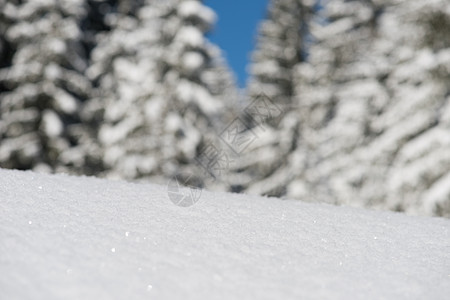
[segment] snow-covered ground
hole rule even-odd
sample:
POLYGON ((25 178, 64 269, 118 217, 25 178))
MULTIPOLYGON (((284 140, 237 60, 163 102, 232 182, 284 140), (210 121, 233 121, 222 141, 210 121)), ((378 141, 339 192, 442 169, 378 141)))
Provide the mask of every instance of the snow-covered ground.
POLYGON ((169 199, 166 186, 124 183, 91 178, 80 178, 58 175, 45 175, 29 172, 0 170, 0 299, 258 299, 449 299, 450 291, 450 221, 445 219, 414 217, 391 213, 240 195, 203 192, 199 202, 187 208, 174 205, 169 199))

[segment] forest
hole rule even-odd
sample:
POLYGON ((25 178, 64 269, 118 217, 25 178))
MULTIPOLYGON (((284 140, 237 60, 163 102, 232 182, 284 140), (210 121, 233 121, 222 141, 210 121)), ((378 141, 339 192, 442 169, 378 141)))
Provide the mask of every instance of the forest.
POLYGON ((218 15, 199 0, 0 0, 0 168, 92 176, 138 182, 166 183, 176 175, 184 184, 212 190, 404 212, 409 214, 450 217, 450 2, 444 0, 270 0, 264 20, 260 23, 249 65, 250 76, 245 89, 239 89, 222 49, 209 41, 207 35, 214 27, 218 15))

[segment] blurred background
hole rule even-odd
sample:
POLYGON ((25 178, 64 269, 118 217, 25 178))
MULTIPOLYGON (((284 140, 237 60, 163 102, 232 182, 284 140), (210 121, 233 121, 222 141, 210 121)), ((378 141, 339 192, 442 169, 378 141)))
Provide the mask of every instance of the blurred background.
POLYGON ((140 182, 165 183, 174 176, 185 177, 184 183, 212 190, 248 193, 300 200, 405 212, 409 214, 450 217, 450 2, 445 0, 262 0, 255 1, 182 0, 0 0, 0 168, 94 176, 140 182))

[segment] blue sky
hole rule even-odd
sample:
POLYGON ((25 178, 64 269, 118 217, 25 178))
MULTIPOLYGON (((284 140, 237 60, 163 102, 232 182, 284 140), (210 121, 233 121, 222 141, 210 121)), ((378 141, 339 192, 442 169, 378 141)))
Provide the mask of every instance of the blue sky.
POLYGON ((212 8, 218 16, 218 21, 213 31, 208 36, 212 42, 216 44, 222 48, 229 64, 235 73, 240 86, 243 87, 247 78, 246 67, 249 61, 250 55, 255 43, 255 38, 257 31, 257 27, 261 19, 265 16, 268 0, 205 0, 204 4, 212 8))

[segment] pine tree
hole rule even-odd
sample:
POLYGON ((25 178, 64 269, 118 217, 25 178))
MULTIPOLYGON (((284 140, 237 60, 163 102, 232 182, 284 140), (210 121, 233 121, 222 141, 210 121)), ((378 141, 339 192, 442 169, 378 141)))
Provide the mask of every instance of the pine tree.
POLYGON ((88 73, 93 80, 99 82, 98 99, 93 101, 87 106, 104 107, 103 113, 104 123, 99 132, 99 139, 104 149, 104 160, 110 176, 129 179, 138 179, 151 178, 155 180, 163 180, 180 172, 197 174, 201 171, 195 160, 208 137, 213 139, 216 135, 212 126, 220 119, 221 109, 225 107, 222 98, 232 89, 225 83, 231 79, 221 62, 217 48, 209 44, 203 34, 211 28, 215 17, 214 13, 197 1, 171 1, 162 2, 147 1, 135 14, 127 15, 119 14, 112 19, 114 29, 111 33, 104 36, 93 52, 93 63, 88 73), (213 70, 221 70, 216 77, 213 70))
POLYGON ((293 78, 293 66, 304 60, 306 54, 305 51, 306 37, 308 30, 307 21, 311 12, 312 1, 274 0, 269 5, 267 18, 260 25, 257 41, 256 48, 252 56, 252 62, 250 66, 251 78, 248 85, 248 94, 251 99, 256 99, 261 93, 261 89, 274 102, 281 106, 292 104, 292 98, 294 93, 293 78))
POLYGON ((450 211, 450 142, 449 138, 450 78, 450 39, 448 33, 450 29, 450 4, 445 1, 421 1, 415 0, 392 7, 387 16, 384 34, 392 41, 391 61, 395 68, 386 80, 392 99, 387 107, 380 115, 374 125, 380 133, 371 158, 378 164, 386 164, 388 169, 382 183, 386 188, 386 199, 388 206, 392 209, 414 213, 424 213, 450 217, 450 211))
POLYGON ((256 48, 252 56, 252 62, 250 66, 251 78, 247 87, 248 99, 243 118, 243 127, 247 129, 246 134, 249 140, 253 140, 246 150, 238 155, 235 170, 230 179, 232 190, 238 191, 243 189, 250 193, 264 194, 279 196, 285 193, 283 183, 289 180, 289 175, 284 171, 287 166, 286 156, 296 147, 297 137, 298 117, 291 111, 294 105, 294 67, 300 62, 305 61, 311 15, 314 7, 314 1, 273 0, 270 4, 267 17, 260 25, 256 48))
POLYGON ((11 53, 11 65, 5 65, 0 71, 0 81, 2 87, 0 109, 1 119, 0 132, 1 137, 0 152, 0 165, 7 168, 28 169, 38 169, 50 171, 66 171, 73 162, 73 153, 63 154, 76 143, 72 125, 79 123, 78 111, 90 88, 90 84, 83 75, 87 62, 82 42, 82 34, 80 28, 81 21, 86 13, 84 2, 80 1, 60 1, 30 2, 14 1, 8 2, 2 15, 7 15, 11 22, 4 28, 6 40, 16 52, 11 53))
POLYGON ((387 71, 383 56, 372 54, 378 27, 379 16, 384 7, 370 1, 345 1, 335 0, 326 2, 317 15, 317 20, 311 32, 313 42, 309 50, 308 61, 297 65, 296 70, 296 98, 298 102, 298 113, 301 121, 299 146, 291 158, 292 173, 297 177, 288 187, 288 197, 305 198, 334 203, 345 203, 357 198, 349 197, 358 183, 353 174, 342 175, 355 163, 353 152, 370 141, 372 136, 369 127, 372 116, 376 115, 380 108, 387 100, 388 96, 385 89, 380 81, 387 71))
POLYGON ((447 152, 449 148, 446 134, 445 111, 448 101, 448 74, 445 67, 448 63, 448 41, 446 44, 441 30, 446 30, 446 21, 448 16, 440 14, 440 3, 436 6, 428 4, 423 1, 415 1, 385 7, 380 22, 377 39, 371 50, 372 55, 377 53, 386 60, 385 71, 379 81, 388 95, 370 115, 370 121, 367 125, 367 142, 350 153, 344 161, 347 166, 331 180, 331 193, 341 203, 346 203, 391 209, 413 213, 448 215, 448 190, 444 189, 446 175, 449 169, 447 152), (438 27, 431 25, 437 20, 443 20, 438 27))
POLYGON ((449 192, 448 188, 448 95, 448 39, 444 33, 448 28, 448 15, 443 2, 429 3, 417 0, 406 3, 384 2, 330 1, 324 8, 326 20, 315 35, 317 41, 311 46, 308 62, 299 65, 297 69, 298 78, 297 91, 302 123, 300 129, 301 145, 290 158, 292 172, 297 172, 296 178, 288 187, 288 197, 343 204, 377 207, 417 213, 448 215, 449 192))

